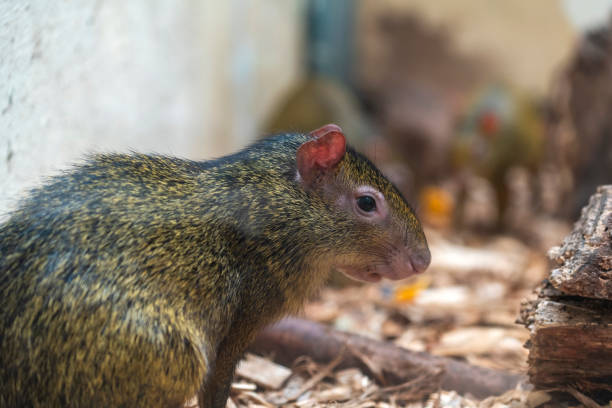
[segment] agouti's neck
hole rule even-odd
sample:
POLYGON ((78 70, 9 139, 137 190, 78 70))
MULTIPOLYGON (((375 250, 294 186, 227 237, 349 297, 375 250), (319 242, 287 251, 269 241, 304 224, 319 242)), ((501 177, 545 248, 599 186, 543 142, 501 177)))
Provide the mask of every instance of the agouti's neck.
POLYGON ((279 296, 283 297, 285 311, 295 311, 300 308, 306 298, 312 295, 325 281, 330 267, 319 259, 324 255, 326 245, 317 234, 317 226, 324 222, 319 215, 325 212, 320 203, 313 207, 313 202, 317 202, 317 198, 303 189, 295 179, 295 167, 294 152, 292 148, 281 155, 270 157, 249 152, 250 156, 239 161, 228 160, 204 171, 200 177, 201 185, 199 202, 202 213, 209 223, 216 225, 224 224, 231 236, 227 241, 236 260, 252 264, 249 274, 266 274, 252 279, 253 285, 263 284, 278 287, 279 296))

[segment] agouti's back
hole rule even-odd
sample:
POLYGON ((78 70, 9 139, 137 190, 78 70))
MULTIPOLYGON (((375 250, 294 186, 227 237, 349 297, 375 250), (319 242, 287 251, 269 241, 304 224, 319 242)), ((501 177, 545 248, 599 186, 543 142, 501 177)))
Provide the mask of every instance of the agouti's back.
POLYGON ((393 186, 364 158, 346 147, 340 128, 329 125, 310 133, 277 135, 231 156, 201 163, 160 156, 139 155, 99 155, 33 192, 4 225, 0 226, 0 332, 0 406, 179 406, 199 391, 201 406, 224 407, 236 362, 258 329, 288 312, 294 311, 319 287, 331 269, 338 269, 357 279, 375 281, 383 277, 398 279, 426 269, 430 257, 422 230, 411 209, 393 186))

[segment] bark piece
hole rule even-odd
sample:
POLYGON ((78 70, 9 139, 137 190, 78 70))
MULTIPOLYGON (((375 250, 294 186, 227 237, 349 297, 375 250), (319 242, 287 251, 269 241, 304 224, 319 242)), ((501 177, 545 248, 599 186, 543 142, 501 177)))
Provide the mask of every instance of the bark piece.
POLYGON ((515 387, 524 378, 521 376, 475 366, 449 358, 437 357, 426 353, 409 351, 391 344, 336 330, 318 323, 295 318, 288 318, 264 330, 250 347, 250 351, 259 354, 274 354, 275 360, 286 365, 292 364, 296 358, 306 355, 318 362, 328 362, 344 353, 339 368, 358 367, 376 377, 383 376, 384 385, 399 385, 424 376, 429 379, 429 389, 424 391, 424 395, 438 390, 440 386, 447 390, 454 390, 461 393, 470 393, 479 398, 500 394, 515 387))
POLYGON ((531 336, 527 345, 529 349, 529 374, 531 382, 539 388, 554 388, 571 385, 586 393, 592 393, 598 390, 612 390, 612 306, 612 302, 604 300, 587 299, 561 295, 552 288, 545 284, 537 301, 524 305, 522 309, 522 319, 531 332, 531 336), (548 298, 544 294, 554 295, 548 298))
POLYGON ((588 205, 583 208, 581 215, 572 232, 566 237, 562 246, 552 248, 549 252, 549 257, 559 265, 552 271, 549 279, 553 286, 565 293, 582 297, 597 298, 612 300, 612 185, 599 186, 596 193, 590 199, 588 205))
POLYGON ((538 388, 562 390, 573 390, 571 395, 606 400, 612 397, 612 185, 599 187, 582 211, 580 219, 575 223, 573 231, 565 238, 562 246, 552 248, 548 255, 557 265, 539 288, 537 300, 522 304, 520 321, 530 330, 530 339, 525 346, 529 348, 528 371, 531 382, 538 388))

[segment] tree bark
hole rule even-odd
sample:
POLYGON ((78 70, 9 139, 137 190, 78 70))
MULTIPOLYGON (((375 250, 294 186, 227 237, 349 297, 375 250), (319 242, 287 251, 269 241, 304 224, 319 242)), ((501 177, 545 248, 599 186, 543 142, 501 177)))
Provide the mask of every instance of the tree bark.
POLYGON ((612 396, 612 186, 601 186, 582 210, 582 214, 571 233, 566 237, 562 246, 553 248, 549 252, 549 257, 558 265, 538 290, 538 300, 523 303, 520 320, 530 331, 530 339, 526 345, 529 349, 529 375, 531 383, 540 388, 557 388, 572 387, 590 397, 612 396))
POLYGON ((577 296, 612 300, 612 185, 598 187, 596 194, 590 197, 588 205, 583 208, 580 219, 575 225, 574 229, 565 239, 562 246, 552 248, 549 252, 549 256, 558 266, 552 270, 549 279, 553 286, 567 294, 577 296))

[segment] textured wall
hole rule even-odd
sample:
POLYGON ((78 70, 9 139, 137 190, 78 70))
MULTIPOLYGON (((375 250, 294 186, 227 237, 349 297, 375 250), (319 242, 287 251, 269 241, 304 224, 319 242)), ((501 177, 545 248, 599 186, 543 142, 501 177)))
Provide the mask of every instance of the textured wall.
POLYGON ((133 150, 177 155, 197 159, 214 156, 236 149, 254 137, 261 122, 299 74, 302 28, 301 24, 302 1, 267 0, 189 1, 157 0, 103 1, 97 0, 39 1, 0 1, 0 216, 15 205, 24 190, 39 183, 43 175, 53 174, 91 151, 120 151, 133 150))

